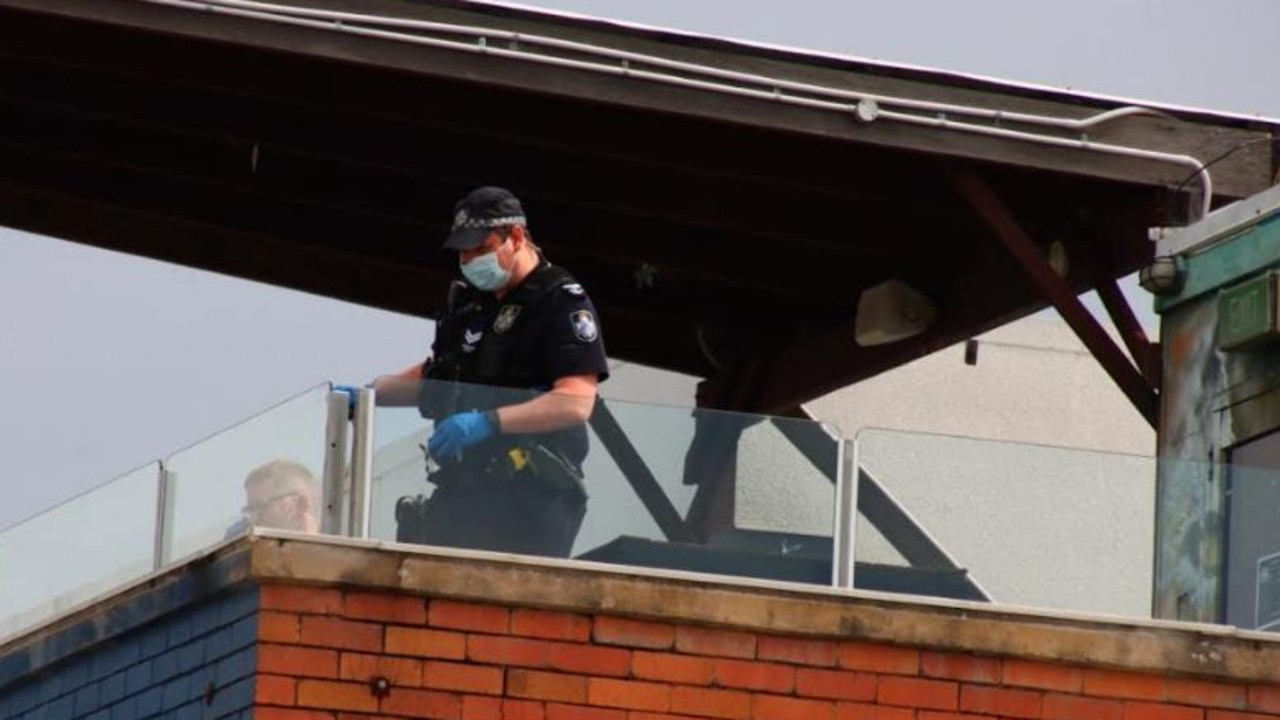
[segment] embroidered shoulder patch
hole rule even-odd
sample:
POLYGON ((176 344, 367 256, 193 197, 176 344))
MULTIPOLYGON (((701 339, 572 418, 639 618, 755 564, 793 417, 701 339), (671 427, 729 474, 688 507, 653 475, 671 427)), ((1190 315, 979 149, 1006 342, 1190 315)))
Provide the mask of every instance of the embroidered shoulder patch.
POLYGON ((583 296, 585 292, 582 286, 578 283, 567 283, 561 286, 563 290, 571 295, 578 296, 583 296))
POLYGON ((580 341, 588 343, 593 342, 597 337, 598 333, 597 324, 592 313, 587 310, 579 310, 571 314, 570 319, 573 329, 575 337, 580 341))

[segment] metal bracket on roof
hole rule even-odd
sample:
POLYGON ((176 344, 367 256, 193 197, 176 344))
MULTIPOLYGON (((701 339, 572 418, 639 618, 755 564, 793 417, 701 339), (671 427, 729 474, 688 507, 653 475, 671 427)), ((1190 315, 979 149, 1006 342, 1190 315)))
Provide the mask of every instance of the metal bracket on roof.
MULTIPOLYGON (((1156 387, 1151 381, 1154 371, 1149 349, 1134 351, 1138 367, 1131 363, 1094 317, 1085 308, 1066 281, 1056 274, 1037 246, 992 189, 981 177, 969 172, 957 172, 952 175, 953 184, 968 203, 988 225, 1001 242, 1043 294, 1049 300, 1134 406, 1153 428, 1158 428, 1159 402, 1156 387)), ((1119 306, 1124 302, 1101 283, 1099 287, 1110 312, 1120 317, 1123 331, 1137 320, 1130 318, 1119 306)), ((1136 342, 1136 338, 1126 338, 1126 342, 1136 342)))

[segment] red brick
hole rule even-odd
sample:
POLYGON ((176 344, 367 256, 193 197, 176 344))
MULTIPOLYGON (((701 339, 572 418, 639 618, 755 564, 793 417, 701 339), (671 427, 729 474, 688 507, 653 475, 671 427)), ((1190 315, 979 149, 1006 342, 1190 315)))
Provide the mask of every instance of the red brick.
POLYGON ((970 685, 965 685, 961 687, 960 700, 960 709, 967 712, 980 713, 1016 718, 1039 718, 1041 714, 1042 694, 1034 691, 970 685))
POLYGON ((751 713, 751 697, 747 692, 676 686, 672 688, 672 709, 675 713, 719 718, 742 719, 749 718, 751 713))
POLYGON ((915 710, 870 704, 859 703, 839 702, 836 706, 836 720, 916 720, 915 710))
POLYGON ((378 708, 378 701, 367 684, 359 683, 337 682, 322 680, 300 680, 297 689, 297 702, 298 706, 321 708, 331 710, 346 710, 364 712, 376 712, 378 708))
POLYGON ((394 687, 402 687, 417 688, 422 686, 422 661, 414 659, 382 655, 351 653, 342 653, 340 661, 340 675, 343 680, 367 682, 377 677, 387 678, 394 687))
POLYGON ((1083 674, 1079 668, 1055 665, 1038 662, 1006 659, 1003 665, 1003 684, 1015 686, 1074 693, 1080 692, 1083 686, 1083 674))
POLYGON ((595 677, 588 679, 587 690, 587 700, 590 705, 651 711, 666 711, 670 709, 671 699, 671 689, 669 685, 658 683, 622 680, 595 677))
POLYGON ((422 675, 422 687, 428 688, 480 694, 501 694, 503 690, 503 670, 500 668, 439 661, 426 661, 423 666, 422 675))
POLYGON ((719 659, 714 662, 714 676, 716 684, 724 687, 745 689, 786 694, 790 694, 795 687, 795 669, 787 665, 750 661, 719 659))
POLYGON ((545 716, 544 703, 536 701, 504 699, 502 701, 502 714, 503 720, 544 720, 545 716))
POLYGON ((921 665, 921 672, 923 676, 949 679, 968 682, 998 684, 1001 679, 1001 663, 998 659, 977 657, 970 655, 951 653, 923 652, 920 657, 921 665))
POLYGON ((658 680, 676 683, 698 685, 709 685, 712 677, 712 660, 700 657, 685 656, 668 653, 657 653, 641 651, 635 651, 632 656, 632 674, 639 679, 658 680))
POLYGON ((991 716, 985 715, 977 715, 966 713, 959 713, 947 711, 942 711, 920 710, 916 720, 990 720, 991 716))
POLYGON ((461 720, 504 720, 501 698, 478 696, 464 696, 462 699, 461 720))
POLYGON ((381 699, 380 712, 384 715, 393 715, 420 718, 430 718, 434 720, 461 720, 462 710, 462 701, 460 696, 450 693, 427 690, 405 689, 393 689, 392 693, 381 699))
POLYGON ((877 686, 877 675, 850 671, 827 670, 800 668, 796 675, 796 694, 803 696, 843 700, 870 701, 875 699, 877 686))
POLYGON ((582 676, 517 669, 507 669, 506 674, 506 694, 512 697, 583 704, 586 700, 586 678, 582 676))
POLYGON ((1165 700, 1167 693, 1167 686, 1163 677, 1134 673, 1098 670, 1085 670, 1083 676, 1083 694, 1095 696, 1142 700, 1165 700))
POLYGON ((550 703, 546 706, 546 720, 626 720, 628 712, 621 710, 550 703))
POLYGON ((1207 716, 1206 720, 1275 720, 1276 715, 1268 714, 1261 714, 1222 710, 1211 709, 1207 711, 1207 716))
POLYGON ((1253 685, 1248 687, 1247 694, 1247 700, 1249 709, 1275 713, 1280 714, 1280 685, 1253 685))
POLYGON ((1177 679, 1166 679, 1168 698, 1171 702, 1204 707, 1234 708, 1241 709, 1247 707, 1247 690, 1245 686, 1219 682, 1198 681, 1177 679))
POLYGON ((299 644, 369 652, 381 652, 383 648, 383 627, 377 624, 351 621, 325 616, 302 616, 299 644))
POLYGON ((290 708, 270 707, 257 706, 253 710, 253 717, 258 720, 333 720, 334 716, 331 712, 290 708))
POLYGON ((666 713, 654 713, 639 711, 630 711, 627 715, 628 720, 699 720, 691 716, 666 713))
POLYGON ((1113 700, 1104 700, 1064 694, 1046 694, 1042 702, 1042 720, 1121 720, 1123 709, 1121 702, 1113 700))
POLYGON ((515 609, 511 616, 511 634, 538 638, 582 642, 591 640, 591 621, 589 617, 566 613, 524 609, 515 609))
POLYGON ((669 649, 674 646, 675 628, 670 625, 606 616, 596 616, 593 622, 592 636, 595 642, 603 644, 618 645, 650 649, 669 649))
POLYGON ((340 591, 333 589, 280 585, 267 585, 262 587, 260 599, 261 609, 306 614, 340 614, 342 606, 342 595, 340 591))
POLYGON ((385 651, 390 654, 458 660, 466 659, 467 636, 461 633, 415 628, 393 627, 386 627, 385 651))
POLYGON ((300 632, 300 618, 297 614, 271 611, 263 611, 258 614, 258 640, 265 642, 295 643, 299 641, 300 632))
POLYGON ((1123 720, 1205 720, 1205 710, 1201 708, 1195 708, 1157 703, 1133 702, 1124 702, 1123 720))
POLYGON ((841 642, 837 649, 837 664, 843 668, 891 674, 914 675, 919 674, 920 664, 920 654, 918 650, 893 646, 855 642, 841 642))
POLYGON ((541 640, 503 636, 481 635, 469 635, 466 640, 466 656, 468 660, 483 663, 541 668, 547 666, 551 643, 541 640))
POLYGON ((677 651, 692 654, 751 659, 755 657, 756 647, 756 636, 751 633, 679 625, 676 629, 675 646, 677 651))
POLYGON ((562 671, 587 673, 595 675, 625 677, 631 672, 631 651, 619 648, 602 647, 570 643, 552 643, 549 649, 548 661, 551 668, 562 671))
POLYGON ((379 621, 399 624, 420 625, 426 623, 426 601, 421 598, 386 594, 349 592, 344 596, 342 615, 348 618, 379 621))
POLYGON ((796 638, 761 635, 757 642, 757 657, 762 660, 770 660, 797 664, 830 667, 836 665, 836 642, 796 638))
POLYGON ((835 720, 835 702, 792 698, 761 694, 755 694, 752 699, 752 717, 758 720, 835 720))
POLYGON ((882 704, 942 710, 958 710, 959 685, 953 682, 888 676, 880 678, 877 690, 877 700, 882 704))
POLYGON ((264 643, 258 646, 258 672, 284 674, 300 677, 327 678, 338 678, 339 660, 338 652, 334 650, 264 643))
POLYGON ((289 677, 284 677, 275 675, 259 674, 256 678, 254 693, 254 702, 260 704, 293 706, 296 701, 296 679, 289 677))
POLYGON ((428 622, 431 626, 445 628, 497 634, 507 634, 510 626, 510 612, 508 608, 489 605, 441 600, 434 600, 429 603, 428 622))

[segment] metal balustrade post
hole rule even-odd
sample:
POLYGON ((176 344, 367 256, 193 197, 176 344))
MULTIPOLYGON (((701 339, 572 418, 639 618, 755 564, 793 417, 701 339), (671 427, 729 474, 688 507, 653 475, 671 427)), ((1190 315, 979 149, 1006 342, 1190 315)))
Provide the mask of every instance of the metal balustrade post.
POLYGON ((855 545, 858 499, 858 468, 856 439, 843 439, 838 443, 835 521, 835 533, 833 553, 832 585, 837 588, 850 589, 854 587, 855 545))
POLYGON ((348 532, 349 537, 368 539, 370 530, 370 513, 373 467, 374 417, 376 400, 375 392, 369 388, 363 388, 358 393, 353 419, 353 440, 352 445, 350 510, 348 532))
POLYGON ((167 563, 172 550, 173 494, 172 490, 177 474, 168 469, 163 462, 159 462, 159 468, 153 546, 153 570, 157 571, 163 568, 167 563))
POLYGON ((330 392, 327 398, 326 440, 323 475, 323 513, 321 519, 321 529, 324 534, 347 535, 348 528, 345 521, 351 504, 351 475, 348 471, 350 456, 348 429, 351 411, 351 398, 346 392, 330 392))

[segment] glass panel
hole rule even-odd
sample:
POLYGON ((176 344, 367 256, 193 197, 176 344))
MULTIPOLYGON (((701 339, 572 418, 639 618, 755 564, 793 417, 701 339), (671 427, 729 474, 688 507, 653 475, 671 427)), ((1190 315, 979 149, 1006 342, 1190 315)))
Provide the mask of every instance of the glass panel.
MULTIPOLYGON (((435 428, 414 406, 377 408, 371 534, 379 539, 479 548, 718 573, 829 583, 838 439, 815 422, 610 400, 598 406, 591 425, 576 440, 570 435, 505 435, 464 452, 460 462, 437 459, 438 467, 428 483, 426 459, 421 448, 435 428), (552 455, 581 457, 584 437, 587 452, 580 464, 585 503, 565 476, 545 483, 525 468, 537 468, 540 446, 552 455), (699 490, 718 480, 719 493, 710 493, 697 536, 684 526, 699 490), (541 529, 531 523, 537 506, 550 518, 541 529), (820 469, 794 442, 808 446, 820 469), (532 466, 517 458, 532 454, 532 466)), ((535 393, 428 381, 420 394, 441 404, 430 411, 444 417, 453 408, 483 409, 529 401, 535 393)))
POLYGON ((160 466, 152 463, 0 532, 0 639, 32 627, 88 599, 150 573, 153 569, 154 537, 160 466))
POLYGON ((866 508, 873 494, 865 483, 874 481, 904 512, 900 517, 879 509, 871 519, 859 514, 855 537, 856 587, 868 587, 867 581, 900 582, 918 594, 958 595, 956 567, 995 603, 1151 617, 1155 500, 1155 458, 937 435, 865 429, 857 437, 857 461, 867 478, 859 486, 859 508, 866 508), (940 553, 921 551, 920 538, 940 553), (918 559, 906 573, 907 555, 918 559))
POLYGON ((172 455, 164 464, 170 480, 168 503, 168 537, 164 562, 173 562, 247 530, 252 521, 264 527, 315 531, 322 514, 320 495, 325 456, 328 383, 307 391, 233 427, 172 455))

